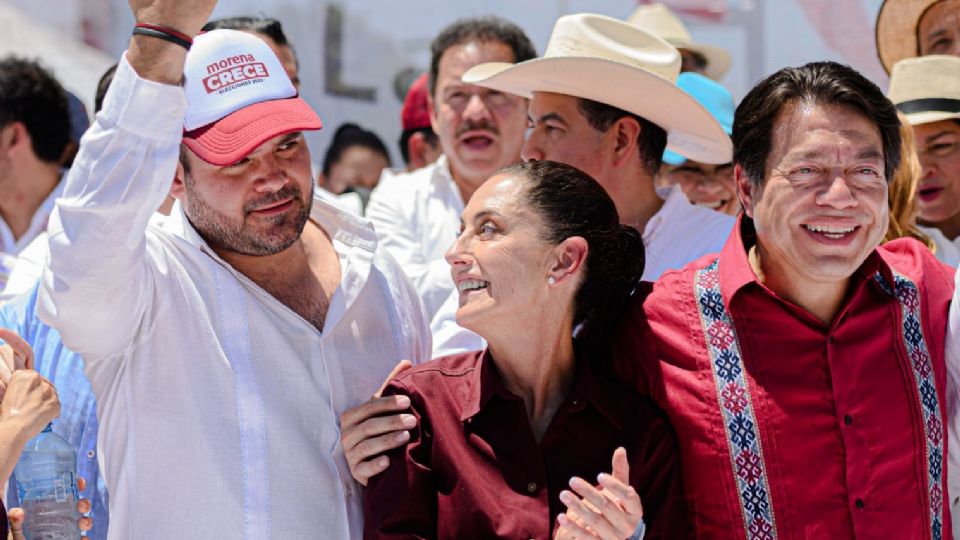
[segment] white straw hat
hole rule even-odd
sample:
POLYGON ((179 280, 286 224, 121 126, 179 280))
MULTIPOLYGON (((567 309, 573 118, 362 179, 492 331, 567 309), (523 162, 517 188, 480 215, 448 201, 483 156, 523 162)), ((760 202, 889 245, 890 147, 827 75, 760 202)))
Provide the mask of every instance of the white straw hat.
POLYGON ((922 57, 904 59, 893 65, 888 92, 888 97, 907 118, 911 125, 930 123, 949 119, 960 118, 960 57, 943 55, 931 55, 922 57))
POLYGON ((902 59, 920 56, 917 29, 920 20, 928 9, 940 0, 885 0, 881 6, 877 18, 875 33, 876 46, 879 58, 885 70, 890 73, 895 63, 902 59))
POLYGON ((550 92, 593 100, 636 114, 658 125, 668 133, 668 148, 690 159, 705 163, 729 163, 732 158, 732 143, 718 122, 702 105, 675 84, 681 62, 678 51, 662 39, 620 20, 593 14, 567 15, 558 19, 543 57, 515 64, 498 62, 480 64, 467 71, 462 78, 463 82, 506 92, 528 98, 535 92, 550 92))
POLYGON ((662 4, 656 3, 639 6, 627 20, 627 22, 641 29, 660 37, 678 49, 687 49, 700 54, 708 61, 703 74, 717 81, 725 75, 731 65, 731 56, 726 50, 713 46, 693 43, 691 35, 680 19, 668 8, 662 4))

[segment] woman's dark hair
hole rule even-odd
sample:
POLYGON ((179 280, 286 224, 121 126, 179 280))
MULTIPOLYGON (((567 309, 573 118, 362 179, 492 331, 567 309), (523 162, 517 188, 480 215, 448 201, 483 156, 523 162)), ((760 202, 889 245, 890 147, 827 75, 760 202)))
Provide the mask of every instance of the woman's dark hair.
POLYGON ((512 175, 525 179, 527 202, 543 220, 541 235, 546 242, 557 244, 568 238, 576 236, 584 238, 589 246, 583 277, 574 299, 574 313, 575 341, 578 351, 583 351, 588 359, 597 358, 606 347, 608 333, 621 314, 631 292, 640 279, 644 268, 644 247, 640 233, 632 227, 621 225, 615 204, 599 183, 583 172, 571 166, 551 161, 532 161, 510 165, 500 170, 498 174, 512 175))
POLYGON ((323 159, 322 169, 323 175, 328 176, 333 165, 338 162, 349 148, 359 146, 367 148, 384 156, 388 164, 390 163, 390 155, 382 140, 374 132, 366 130, 354 123, 343 123, 336 131, 323 159))

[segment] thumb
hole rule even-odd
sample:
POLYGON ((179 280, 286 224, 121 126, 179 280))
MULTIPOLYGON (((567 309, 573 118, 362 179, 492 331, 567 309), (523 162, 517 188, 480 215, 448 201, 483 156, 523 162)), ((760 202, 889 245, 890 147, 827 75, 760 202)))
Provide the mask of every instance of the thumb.
POLYGON ((404 359, 399 362, 398 363, 387 377, 374 395, 374 399, 381 397, 382 393, 389 382, 406 370, 412 367, 412 363, 408 360, 404 359))
POLYGON ((627 485, 630 485, 629 474, 629 464, 626 451, 624 447, 618 447, 613 454, 612 463, 612 475, 618 480, 627 485))
POLYGON ((25 519, 25 515, 23 510, 19 508, 13 508, 8 511, 8 518, 11 536, 12 540, 25 540, 23 529, 23 524, 25 519))

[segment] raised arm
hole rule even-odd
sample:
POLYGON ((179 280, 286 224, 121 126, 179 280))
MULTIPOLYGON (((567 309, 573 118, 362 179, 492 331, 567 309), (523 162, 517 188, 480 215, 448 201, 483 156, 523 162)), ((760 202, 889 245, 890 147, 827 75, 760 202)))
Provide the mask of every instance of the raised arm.
MULTIPOLYGON (((165 198, 176 173, 186 100, 180 84, 187 49, 155 37, 134 35, 119 66, 103 108, 81 142, 81 146, 49 224, 50 261, 44 271, 38 311, 44 321, 61 332, 65 345, 91 360, 123 350, 141 324, 152 289, 151 269, 146 261, 148 220, 165 198)), ((190 36, 197 34, 214 7, 215 0, 131 0, 130 6, 138 22, 169 28, 190 36)))

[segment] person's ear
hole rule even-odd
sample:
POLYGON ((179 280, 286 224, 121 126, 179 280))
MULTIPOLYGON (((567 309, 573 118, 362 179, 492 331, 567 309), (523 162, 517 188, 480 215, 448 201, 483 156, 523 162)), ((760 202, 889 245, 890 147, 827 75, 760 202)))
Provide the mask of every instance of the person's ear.
POLYGON ((564 283, 571 279, 575 279, 586 260, 589 248, 587 242, 583 237, 575 236, 566 239, 556 246, 553 252, 553 260, 551 266, 548 271, 548 281, 552 279, 551 284, 559 284, 564 283))
POLYGON ((432 130, 438 134, 440 133, 439 126, 439 122, 437 114, 436 105, 437 105, 432 94, 428 92, 427 97, 427 107, 429 114, 430 121, 432 130))
POLYGON ((749 177, 741 164, 736 164, 734 168, 734 179, 736 187, 736 191, 745 215, 752 218, 755 204, 759 198, 761 188, 755 185, 749 177))
POLYGON ((32 150, 30 135, 25 126, 22 122, 12 122, 0 129, 0 152, 7 154, 20 151, 25 145, 32 150))
POLYGON ((639 122, 634 118, 629 116, 625 116, 617 120, 611 128, 615 141, 613 148, 614 153, 615 165, 620 166, 639 155, 637 147, 641 129, 639 122))
POLYGON ((425 151, 427 145, 425 135, 421 132, 415 132, 408 138, 407 145, 409 160, 409 166, 412 170, 421 168, 426 165, 425 151))
POLYGON ((185 170, 182 163, 178 162, 175 174, 169 193, 170 196, 183 202, 186 192, 185 183, 185 170))

